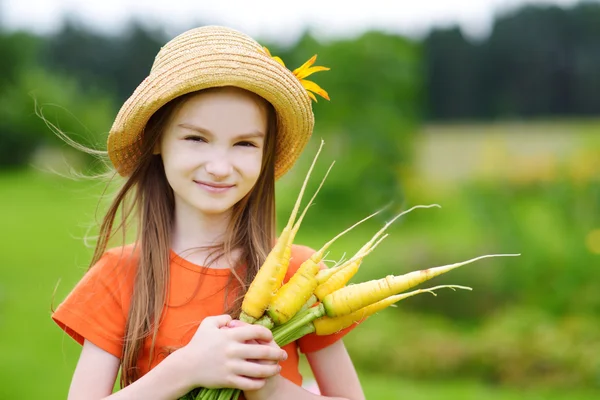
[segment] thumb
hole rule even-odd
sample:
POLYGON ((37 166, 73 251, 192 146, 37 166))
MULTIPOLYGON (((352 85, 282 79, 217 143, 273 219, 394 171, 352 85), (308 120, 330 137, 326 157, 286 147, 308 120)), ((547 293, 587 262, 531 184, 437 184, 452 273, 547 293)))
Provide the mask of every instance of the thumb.
POLYGON ((232 321, 232 317, 230 315, 224 314, 225 315, 213 316, 205 318, 203 322, 202 321, 202 325, 205 325, 217 328, 221 328, 226 326, 232 321))

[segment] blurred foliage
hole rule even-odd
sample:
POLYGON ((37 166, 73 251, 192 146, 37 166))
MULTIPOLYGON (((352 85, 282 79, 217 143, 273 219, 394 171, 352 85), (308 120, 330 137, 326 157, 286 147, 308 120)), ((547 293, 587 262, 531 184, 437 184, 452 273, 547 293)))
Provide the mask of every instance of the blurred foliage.
MULTIPOLYGON (((556 319, 539 309, 517 308, 507 308, 486 316, 476 329, 465 329, 453 322, 442 318, 390 309, 382 312, 364 322, 346 338, 345 342, 354 361, 362 370, 378 374, 423 380, 456 379, 471 379, 490 384, 524 388, 533 387, 557 388, 600 387, 600 361, 594 355, 600 351, 600 339, 597 327, 600 322, 596 316, 570 315, 556 319)), ((456 294, 438 291, 439 303, 451 298, 456 294)), ((404 303, 400 303, 399 308, 404 308, 404 303)))
MULTIPOLYGON (((99 90, 87 89, 85 94, 79 83, 74 79, 34 67, 18 71, 13 82, 3 87, 0 101, 0 167, 28 164, 35 150, 42 150, 49 146, 57 147, 64 144, 53 132, 58 130, 77 142, 86 146, 96 148, 105 148, 99 137, 106 136, 107 123, 114 114, 114 106, 111 96, 99 90)), ((91 163, 94 159, 86 157, 87 161, 91 163)))
MULTIPOLYGON (((323 216, 323 222, 336 220, 341 216, 360 210, 377 208, 390 201, 400 201, 403 196, 398 178, 398 171, 409 162, 413 151, 413 140, 419 117, 419 98, 422 94, 420 46, 400 37, 374 32, 369 32, 355 39, 320 44, 306 34, 294 48, 279 53, 291 69, 299 66, 314 54, 318 54, 317 64, 330 67, 331 71, 319 74, 315 79, 330 95, 331 103, 322 100, 314 106, 316 123, 315 135, 326 140, 326 159, 335 159, 337 164, 319 195, 319 203, 328 205, 331 212, 323 216), (361 188, 357 192, 358 181, 361 188)), ((297 174, 305 174, 306 168, 296 167, 297 174)), ((313 157, 314 152, 304 152, 309 153, 305 160, 313 157)))
MULTIPOLYGON (((99 148, 104 148, 105 137, 115 112, 115 107, 112 93, 99 88, 99 84, 93 82, 86 85, 73 76, 55 71, 40 65, 39 61, 45 44, 43 39, 24 32, 6 34, 0 34, 0 51, 7 55, 0 64, 0 168, 20 166, 28 164, 37 150, 43 150, 49 146, 58 147, 64 144, 52 131, 56 129, 83 145, 99 148)), ((85 159, 90 162, 90 158, 85 159)))
POLYGON ((600 35, 600 6, 597 2, 583 1, 570 8, 551 6, 527 6, 496 17, 489 37, 478 41, 467 39, 458 27, 432 30, 424 42, 427 71, 427 118, 433 120, 482 119, 497 118, 598 115, 600 111, 600 98, 596 95, 600 90, 600 45, 597 39, 600 35))
POLYGON ((75 77, 78 81, 93 84, 111 91, 112 96, 117 104, 121 104, 125 101, 148 74, 156 55, 160 49, 169 39, 163 31, 158 29, 153 29, 136 21, 132 22, 125 30, 113 36, 106 36, 98 34, 74 20, 68 19, 62 29, 53 35, 42 38, 44 43, 43 48, 39 55, 41 63, 50 70, 75 77))
POLYGON ((597 285, 600 281, 600 270, 591 266, 598 263, 598 252, 586 246, 586 236, 600 225, 600 182, 596 181, 582 188, 574 187, 568 180, 560 179, 557 183, 516 186, 481 184, 465 190, 464 202, 471 210, 471 216, 477 224, 489 227, 488 240, 495 248, 510 249, 523 253, 519 268, 511 270, 511 274, 500 274, 493 279, 491 296, 499 298, 512 298, 512 302, 525 303, 538 306, 557 315, 576 312, 591 313, 600 313, 600 292, 597 285), (540 290, 540 282, 544 282, 544 291, 540 290))
MULTIPOLYGON (((600 254, 600 161, 600 145, 575 152, 552 167, 542 163, 522 170, 519 174, 496 177, 493 181, 472 178, 463 182, 456 182, 451 188, 439 189, 414 171, 404 181, 408 205, 437 203, 443 205, 441 210, 415 210, 389 229, 391 235, 366 262, 357 275, 358 281, 466 260, 483 254, 520 253, 519 258, 499 258, 477 261, 477 265, 465 266, 442 278, 436 278, 431 284, 450 283, 466 285, 477 289, 472 293, 449 296, 443 303, 428 295, 412 299, 404 306, 409 310, 444 314, 462 323, 474 323, 500 308, 518 306, 543 309, 546 313, 558 317, 568 314, 598 315, 600 311, 600 271, 596 267, 600 254)), ((348 220, 323 233, 333 236, 348 220)), ((345 242, 342 248, 357 248, 357 243, 345 242)), ((517 164, 514 159, 508 158, 503 162, 517 164)))

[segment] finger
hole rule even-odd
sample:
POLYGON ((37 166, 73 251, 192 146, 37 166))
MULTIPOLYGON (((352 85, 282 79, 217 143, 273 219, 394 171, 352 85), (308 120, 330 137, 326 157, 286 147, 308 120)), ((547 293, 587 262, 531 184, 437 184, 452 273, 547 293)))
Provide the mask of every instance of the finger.
POLYGON ((233 320, 227 325, 232 328, 236 327, 247 326, 252 325, 239 320, 233 320))
POLYGON ((278 361, 261 360, 255 359, 247 359, 246 361, 255 363, 259 364, 270 365, 278 364, 280 362, 278 361))
POLYGON ((262 388, 265 385, 266 379, 252 378, 244 376, 236 376, 231 379, 231 383, 228 386, 239 389, 243 391, 247 391, 258 390, 262 388))
POLYGON ((232 371, 237 375, 240 375, 251 378, 269 378, 273 376, 278 374, 281 370, 280 366, 276 364, 260 364, 246 361, 242 361, 237 363, 232 367, 232 371))
POLYGON ((282 361, 287 359, 287 353, 279 348, 275 348, 263 345, 255 344, 245 344, 235 348, 235 356, 245 359, 261 360, 270 361, 282 361))
POLYGON ((252 340, 246 342, 248 343, 255 343, 267 345, 274 347, 280 348, 280 347, 273 339, 271 340, 266 341, 264 340, 252 340))
POLYGON ((233 318, 229 315, 225 314, 223 315, 213 316, 207 317, 202 321, 202 325, 206 325, 213 326, 217 328, 219 328, 226 327, 232 319, 233 318))
POLYGON ((243 342, 251 340, 268 341, 272 341, 273 337, 272 332, 268 329, 264 327, 257 325, 248 325, 246 326, 238 327, 229 331, 232 336, 232 338, 238 341, 243 342))
POLYGON ((263 344, 269 346, 269 347, 278 348, 282 348, 273 340, 269 341, 260 341, 260 344, 263 344))

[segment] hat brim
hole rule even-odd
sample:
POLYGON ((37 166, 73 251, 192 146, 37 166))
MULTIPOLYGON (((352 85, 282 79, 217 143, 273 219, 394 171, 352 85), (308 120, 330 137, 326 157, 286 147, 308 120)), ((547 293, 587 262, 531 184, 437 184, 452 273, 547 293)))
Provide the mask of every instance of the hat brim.
POLYGON ((213 87, 234 86, 253 92, 273 105, 277 116, 278 127, 275 160, 275 179, 281 177, 292 167, 311 137, 314 124, 311 100, 300 82, 291 71, 281 65, 270 57, 259 48, 253 48, 246 43, 246 46, 213 46, 210 52, 184 52, 173 59, 155 65, 150 74, 136 89, 132 95, 122 106, 111 129, 108 139, 108 151, 110 159, 120 175, 127 176, 133 171, 141 153, 140 148, 143 131, 150 117, 163 106, 172 100, 185 94, 213 87))

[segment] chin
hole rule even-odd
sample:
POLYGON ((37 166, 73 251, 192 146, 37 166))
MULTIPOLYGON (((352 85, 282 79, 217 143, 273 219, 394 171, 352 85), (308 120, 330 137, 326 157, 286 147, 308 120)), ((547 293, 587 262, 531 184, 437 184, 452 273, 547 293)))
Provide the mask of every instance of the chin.
POLYGON ((216 216, 228 212, 232 208, 234 204, 216 204, 213 201, 212 204, 201 204, 197 205, 197 209, 204 214, 216 216))
POLYGON ((216 216, 224 214, 229 209, 203 209, 205 208, 199 210, 205 215, 210 216, 216 216))

